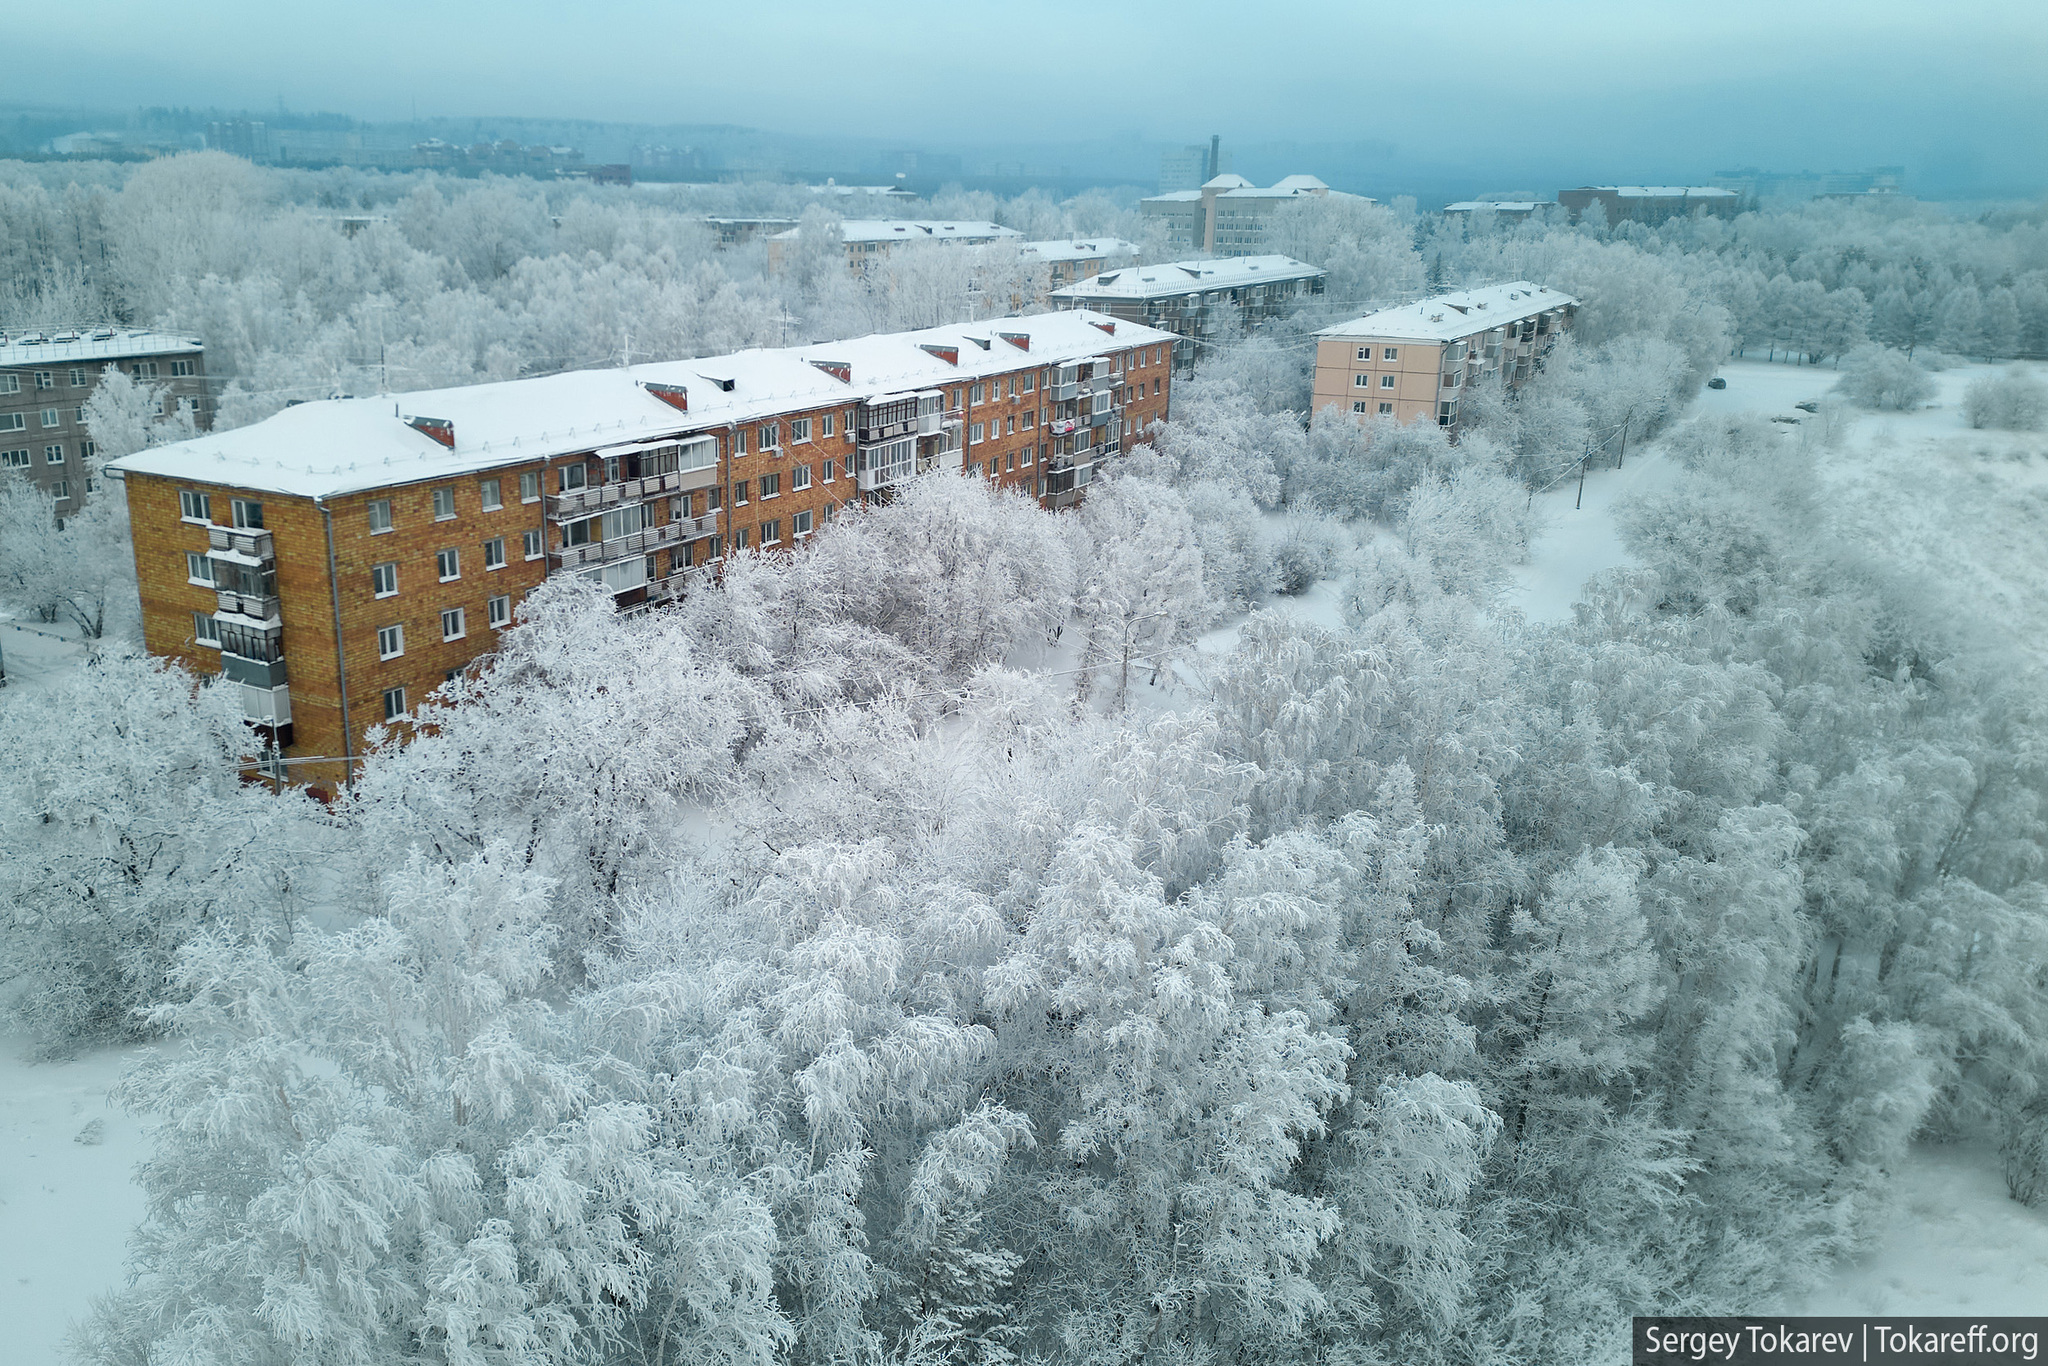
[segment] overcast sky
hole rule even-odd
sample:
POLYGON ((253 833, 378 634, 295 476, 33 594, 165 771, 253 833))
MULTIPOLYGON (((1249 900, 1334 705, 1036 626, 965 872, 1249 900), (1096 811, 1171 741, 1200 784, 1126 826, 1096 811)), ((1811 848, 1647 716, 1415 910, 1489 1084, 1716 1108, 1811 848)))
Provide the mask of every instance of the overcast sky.
POLYGON ((1668 174, 1724 165, 1825 169, 1885 162, 1976 167, 1982 177, 2048 183, 2048 6, 2043 0, 1839 0, 1436 0, 1430 3, 1020 3, 656 3, 652 0, 497 0, 492 5, 374 0, 333 7, 286 0, 215 0, 196 6, 74 0, 62 5, 19 5, 8 21, 8 97, 25 102, 113 107, 166 104, 329 109, 373 119, 470 114, 739 124, 786 132, 873 137, 924 147, 1141 138, 1183 142, 1218 130, 1229 143, 1374 141, 1394 144, 1402 159, 1490 167, 1585 165, 1585 175, 1668 174))

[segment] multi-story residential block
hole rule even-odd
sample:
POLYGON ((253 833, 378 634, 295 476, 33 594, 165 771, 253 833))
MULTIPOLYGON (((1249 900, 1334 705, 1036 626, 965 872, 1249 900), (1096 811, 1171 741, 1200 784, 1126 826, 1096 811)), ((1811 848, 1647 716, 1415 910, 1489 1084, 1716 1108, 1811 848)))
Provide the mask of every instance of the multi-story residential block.
MULTIPOLYGON (((864 274, 875 260, 906 243, 942 243, 984 245, 1003 240, 1022 241, 1022 232, 990 222, 945 220, 880 220, 848 219, 841 223, 841 236, 850 270, 864 274)), ((802 229, 792 228, 769 237, 768 264, 771 272, 780 271, 785 253, 797 241, 802 229)))
POLYGON ((1454 430, 1459 422, 1460 398, 1468 385, 1501 377, 1511 384, 1523 383, 1540 370, 1559 333, 1571 326, 1578 300, 1542 285, 1519 282, 1451 293, 1376 312, 1319 332, 1312 404, 1316 412, 1333 407, 1358 415, 1390 417, 1403 424, 1429 419, 1454 430))
POLYGON ((239 685, 248 716, 299 780, 335 781, 363 751, 367 729, 399 716, 486 651, 527 594, 552 574, 580 574, 607 585, 627 606, 677 596, 734 551, 788 547, 810 536, 849 502, 882 500, 917 473, 943 470, 982 478, 1060 507, 1073 502, 1096 468, 1169 409, 1172 335, 1096 314, 1064 312, 811 345, 392 396, 304 403, 246 428, 136 453, 106 467, 127 489, 147 649, 239 685))
POLYGON ((1023 242, 1021 246, 1021 258, 1027 265, 1044 265, 1048 273, 1048 288, 1055 289, 1096 276, 1106 269, 1135 264, 1139 253, 1137 245, 1114 236, 1089 239, 1068 239, 1023 242))
POLYGON ((1527 199, 1513 200, 1461 201, 1445 205, 1441 212, 1447 218, 1462 218, 1477 214, 1490 214, 1498 218, 1515 221, 1526 220, 1540 210, 1555 208, 1554 201, 1527 199))
POLYGON ((143 331, 86 328, 47 333, 0 334, 0 469, 26 474, 56 500, 59 517, 75 513, 89 493, 94 449, 83 413, 107 366, 115 365, 142 383, 168 386, 170 400, 190 410, 201 429, 211 425, 212 407, 206 384, 202 342, 191 338, 143 331))
POLYGON ((1083 308, 1170 332, 1184 340, 1175 357, 1184 369, 1192 367, 1227 317, 1234 317, 1239 330, 1250 331, 1292 309, 1302 299, 1323 293, 1326 272, 1284 256, 1261 256, 1162 263, 1106 271, 1051 293, 1056 308, 1083 308))
POLYGON ((1736 191, 1712 186, 1600 186, 1558 190, 1557 201, 1573 222, 1579 222, 1591 205, 1597 204, 1610 225, 1626 220, 1648 223, 1697 214, 1732 216, 1739 211, 1743 199, 1736 191))
POLYGON ((1290 175, 1269 188, 1259 188, 1241 176, 1226 173, 1214 176, 1198 189, 1169 192, 1141 200, 1140 211, 1164 224, 1168 249, 1196 251, 1222 257, 1259 255, 1267 253, 1272 220, 1284 205, 1306 198, 1341 197, 1372 204, 1371 198, 1336 193, 1313 175, 1290 175))
POLYGON ((800 223, 798 219, 786 217, 754 217, 708 216, 702 220, 715 235, 717 247, 722 249, 750 242, 766 234, 784 233, 795 228, 800 223))

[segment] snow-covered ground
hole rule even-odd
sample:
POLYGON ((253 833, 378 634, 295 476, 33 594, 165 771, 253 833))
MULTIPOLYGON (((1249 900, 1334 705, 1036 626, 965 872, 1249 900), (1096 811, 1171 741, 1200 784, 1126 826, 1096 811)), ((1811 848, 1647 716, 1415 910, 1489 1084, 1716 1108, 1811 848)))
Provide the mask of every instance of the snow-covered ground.
POLYGON ((1832 1278, 1808 1295, 1785 1306, 1783 1312, 1843 1316, 1915 1314, 2015 1316, 2039 1314, 2048 1302, 2048 1209, 2029 1209, 2008 1198, 1995 1152, 1984 1148, 1919 1146, 1895 1180, 1893 1208, 1868 1255, 1841 1265, 1832 1278))
POLYGON ((133 1179, 135 1167, 148 1153, 142 1121, 109 1103, 108 1094, 135 1050, 103 1050, 60 1063, 31 1063, 25 1039, 0 1036, 0 1332, 0 1360, 24 1363, 56 1362, 70 1322, 87 1314, 93 1297, 116 1287, 122 1275, 126 1236, 144 1212, 143 1195, 133 1179))
MULTIPOLYGON (((75 629, 36 622, 19 622, 0 617, 0 657, 9 689, 34 689, 75 666, 87 648, 78 638, 75 629)), ((4 704, 6 691, 0 689, 0 704, 4 704)))

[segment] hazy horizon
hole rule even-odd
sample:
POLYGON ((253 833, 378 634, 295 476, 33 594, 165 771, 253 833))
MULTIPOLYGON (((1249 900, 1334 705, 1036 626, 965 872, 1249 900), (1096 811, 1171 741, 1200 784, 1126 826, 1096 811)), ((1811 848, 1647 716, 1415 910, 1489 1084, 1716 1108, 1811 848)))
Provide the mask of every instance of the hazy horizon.
POLYGON ((14 20, 11 100, 60 108, 88 104, 328 108, 370 121, 456 117, 735 125, 789 138, 881 142, 936 151, 1173 144, 1220 134, 1236 149, 1283 144, 1355 147, 1354 160, 1509 183, 1702 176, 1727 167, 1820 171, 1902 163, 1933 193, 2032 193, 2048 181, 2048 108, 2035 74, 2048 58, 2048 9, 2015 2, 1932 8, 1881 0, 1843 20, 1838 7, 1737 1, 1706 11, 1589 0, 1564 7, 1474 1, 1456 9, 1455 52, 1445 52, 1444 10, 1372 11, 1323 4, 1250 20, 1216 3, 1109 10, 1046 2, 989 11, 919 4, 872 13, 800 0, 769 15, 718 8, 679 11, 616 0, 564 11, 517 0, 484 9, 432 10, 367 0, 342 24, 328 14, 230 2, 198 11, 153 10, 86 0, 63 10, 31 9, 14 20))

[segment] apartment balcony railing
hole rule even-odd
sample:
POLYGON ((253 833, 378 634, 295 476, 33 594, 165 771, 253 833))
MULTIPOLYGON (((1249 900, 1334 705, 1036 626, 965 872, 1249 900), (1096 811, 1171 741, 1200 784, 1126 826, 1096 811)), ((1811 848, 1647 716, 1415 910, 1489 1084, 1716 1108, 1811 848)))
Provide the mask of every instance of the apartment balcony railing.
POLYGON ((667 576, 649 581, 647 588, 647 600, 651 602, 669 601, 679 597, 691 589, 710 580, 715 568, 715 561, 676 570, 667 576))
POLYGON ((683 530, 692 524, 688 522, 672 522, 607 540, 557 548, 550 551, 550 558, 561 567, 572 568, 610 563, 633 555, 651 553, 661 548, 681 544, 686 538, 683 530))
POLYGON ((680 518, 672 520, 669 526, 676 529, 679 541, 693 541, 717 534, 720 512, 715 510, 693 518, 680 518))
POLYGON ((288 682, 285 662, 282 658, 267 660, 246 657, 224 649, 221 654, 223 676, 231 682, 267 689, 284 686, 288 682))
POLYGON ((717 482, 716 465, 708 465, 699 470, 666 473, 618 481, 546 497, 546 514, 552 520, 572 520, 600 511, 644 501, 662 494, 707 486, 717 482))
POLYGON ((217 593, 218 610, 217 615, 224 614, 243 619, 255 625, 276 625, 279 621, 279 598, 274 595, 251 595, 221 588, 217 593))
POLYGON ((1090 412, 1085 419, 1089 427, 1099 427, 1106 426, 1116 415, 1114 409, 1106 408, 1090 412))
POLYGON ((914 463, 900 463, 876 467, 861 471, 856 476, 856 487, 863 491, 870 491, 900 482, 917 471, 914 463))
POLYGON ((1051 388, 1051 400, 1058 402, 1072 401, 1077 398, 1082 390, 1078 380, 1074 380, 1057 384, 1051 388))
POLYGON ((1081 424, 1078 419, 1068 418, 1052 419, 1048 425, 1053 435, 1067 435, 1073 433, 1081 424))
POLYGON ((1462 373, 1458 372, 1444 374, 1442 378, 1442 388, 1447 389, 1457 388, 1461 386, 1463 378, 1462 373))
POLYGON ((274 560, 274 547, 270 531, 208 526, 209 555, 216 558, 233 559, 239 562, 253 564, 274 560))

